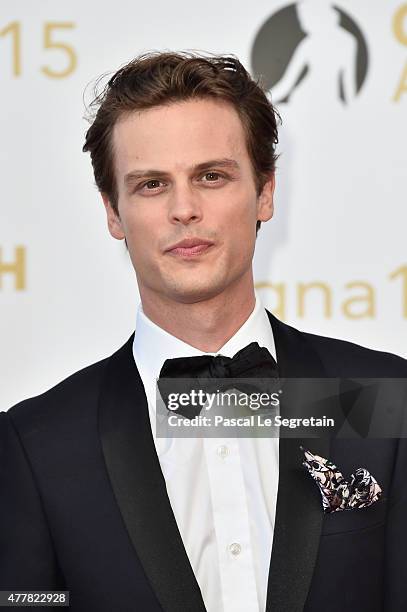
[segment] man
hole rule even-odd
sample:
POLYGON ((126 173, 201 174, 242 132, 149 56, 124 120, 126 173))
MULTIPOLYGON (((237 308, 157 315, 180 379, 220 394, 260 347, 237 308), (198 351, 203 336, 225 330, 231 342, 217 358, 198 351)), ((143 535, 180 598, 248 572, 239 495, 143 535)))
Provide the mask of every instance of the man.
POLYGON ((225 363, 254 342, 266 352, 271 371, 285 378, 407 378, 407 362, 397 356, 294 330, 265 310, 254 290, 252 264, 257 230, 272 217, 277 134, 276 113, 262 91, 235 58, 176 53, 152 53, 140 57, 118 71, 95 102, 97 110, 83 149, 90 152, 97 186, 102 194, 110 235, 126 242, 136 275, 141 298, 135 332, 115 354, 78 372, 38 397, 24 400, 1 415, 0 512, 0 590, 69 590, 72 611, 255 612, 309 612, 353 610, 397 612, 405 609, 407 598, 407 568, 404 556, 407 545, 405 469, 407 461, 405 439, 362 437, 306 440, 309 451, 336 463, 346 476, 363 466, 377 479, 384 497, 364 508, 324 513, 318 488, 302 465, 304 457, 296 438, 157 438, 154 385, 164 365, 182 362, 187 370, 203 355, 225 363))

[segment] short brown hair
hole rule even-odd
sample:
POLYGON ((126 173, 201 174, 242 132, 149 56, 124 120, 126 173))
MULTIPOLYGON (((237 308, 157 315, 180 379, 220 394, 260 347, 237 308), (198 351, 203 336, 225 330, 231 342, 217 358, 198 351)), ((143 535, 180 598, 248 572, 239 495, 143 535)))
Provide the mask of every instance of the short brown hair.
MULTIPOLYGON (((222 56, 210 54, 200 55, 190 52, 161 52, 155 51, 140 55, 118 70, 110 79, 100 94, 95 93, 95 97, 90 106, 92 124, 87 131, 83 151, 90 152, 96 185, 101 192, 106 194, 115 212, 118 216, 118 193, 114 169, 112 134, 116 122, 123 113, 149 109, 156 106, 198 98, 215 98, 231 103, 238 113, 245 130, 248 152, 254 171, 257 193, 260 194, 269 174, 274 172, 277 156, 274 150, 278 141, 277 119, 282 120, 257 81, 254 81, 238 59, 232 55, 222 56)), ((256 234, 261 224, 258 220, 256 228, 256 234)))

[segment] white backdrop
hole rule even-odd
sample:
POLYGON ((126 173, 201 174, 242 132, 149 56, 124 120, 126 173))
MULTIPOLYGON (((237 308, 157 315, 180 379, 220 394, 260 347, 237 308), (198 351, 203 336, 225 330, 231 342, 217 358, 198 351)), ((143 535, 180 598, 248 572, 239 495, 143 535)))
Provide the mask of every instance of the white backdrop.
MULTIPOLYGON (((252 4, 209 0, 201 7, 186 0, 102 3, 96 0, 63 2, 17 0, 0 5, 0 128, 1 218, 0 235, 1 371, 0 410, 49 388, 68 375, 116 350, 133 332, 138 298, 135 276, 125 248, 108 234, 103 206, 94 186, 89 157, 81 152, 85 129, 83 95, 86 86, 102 73, 112 71, 140 53, 151 49, 196 50, 236 54, 250 71, 259 60, 271 70, 284 59, 274 52, 275 44, 287 45, 295 36, 293 21, 279 21, 279 17, 296 14, 296 3, 262 0, 252 4), (267 40, 266 23, 279 25, 275 36, 267 40)), ((314 2, 306 8, 309 29, 296 50, 274 90, 282 100, 291 87, 289 71, 306 62, 309 71, 286 102, 279 104, 282 120, 274 219, 259 231, 255 260, 256 283, 267 306, 290 324, 312 332, 347 339, 374 348, 407 356, 407 250, 406 246, 407 90, 407 4, 396 0, 343 0, 314 2), (367 53, 367 72, 358 92, 353 91, 357 39, 338 23, 335 27, 328 20, 337 10, 359 28, 367 53), (342 79, 346 104, 338 96, 338 78, 342 79)))

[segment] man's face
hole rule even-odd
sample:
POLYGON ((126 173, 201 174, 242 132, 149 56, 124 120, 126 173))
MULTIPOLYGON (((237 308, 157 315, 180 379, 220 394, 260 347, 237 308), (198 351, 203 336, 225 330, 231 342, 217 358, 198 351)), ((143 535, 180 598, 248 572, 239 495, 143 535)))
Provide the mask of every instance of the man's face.
POLYGON ((113 138, 119 217, 115 215, 106 196, 102 195, 107 212, 110 233, 117 239, 126 238, 130 256, 135 270, 141 296, 186 303, 191 303, 209 299, 233 286, 237 287, 250 276, 256 236, 256 220, 269 220, 273 213, 274 176, 270 176, 261 195, 257 196, 253 172, 245 141, 245 133, 239 116, 231 105, 224 102, 205 99, 175 103, 123 116, 114 127, 113 138), (184 239, 204 240, 209 245, 175 250, 171 248, 184 239))

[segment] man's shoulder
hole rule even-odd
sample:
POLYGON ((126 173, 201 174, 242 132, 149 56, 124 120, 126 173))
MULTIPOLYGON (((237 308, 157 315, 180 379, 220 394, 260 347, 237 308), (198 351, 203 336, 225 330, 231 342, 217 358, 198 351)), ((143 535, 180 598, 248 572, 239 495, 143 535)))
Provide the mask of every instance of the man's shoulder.
POLYGON ((285 348, 284 353, 289 352, 288 358, 300 354, 302 359, 313 358, 317 356, 322 364, 326 377, 383 378, 407 378, 407 360, 401 356, 388 352, 366 347, 351 341, 329 336, 320 335, 296 328, 282 321, 266 309, 273 329, 277 346, 280 341, 285 348))
POLYGON ((111 356, 110 355, 73 373, 42 393, 38 395, 22 400, 8 409, 6 413, 17 428, 23 434, 29 434, 36 431, 43 426, 48 427, 57 422, 86 418, 86 414, 90 412, 96 408, 104 375, 111 356))
POLYGON ((338 376, 371 377, 393 378, 407 377, 407 360, 399 355, 366 347, 353 342, 332 337, 324 336, 302 331, 302 336, 314 349, 318 354, 328 375, 334 377, 338 376))

